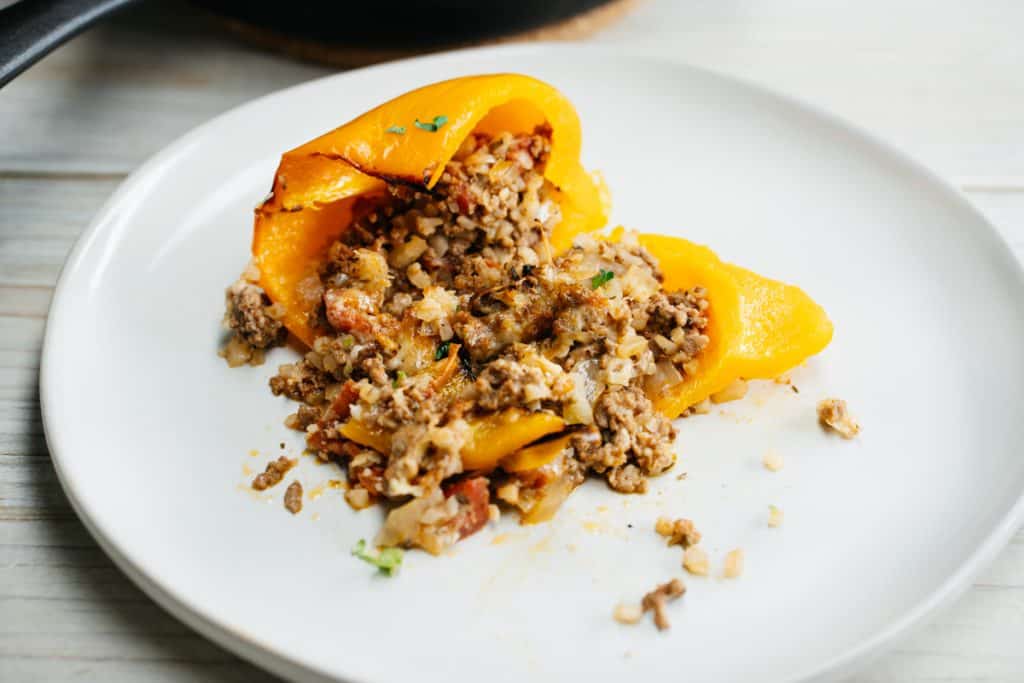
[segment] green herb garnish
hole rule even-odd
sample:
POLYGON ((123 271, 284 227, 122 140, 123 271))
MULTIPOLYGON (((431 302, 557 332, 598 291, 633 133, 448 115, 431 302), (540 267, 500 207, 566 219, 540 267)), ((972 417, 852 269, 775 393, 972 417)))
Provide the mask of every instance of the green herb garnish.
POLYGON ((599 288, 614 278, 615 274, 612 271, 601 269, 598 274, 591 278, 591 287, 595 290, 599 288))
POLYGON ((341 338, 341 345, 344 350, 349 350, 354 346, 355 340, 352 335, 346 335, 341 338))
POLYGON ((386 548, 381 550, 376 556, 366 552, 366 543, 365 539, 360 539, 351 552, 353 556, 357 557, 362 560, 377 567, 379 571, 388 576, 393 576, 401 566, 403 558, 403 551, 398 548, 386 548))
POLYGON ((439 115, 434 117, 431 122, 421 122, 418 118, 414 120, 414 125, 419 129, 430 132, 437 132, 441 127, 447 123, 448 119, 446 115, 439 115))
POLYGON ((449 351, 450 342, 446 341, 439 344, 436 351, 435 356, 435 361, 439 361, 444 359, 448 357, 449 351))
POLYGON ((393 134, 402 135, 406 133, 406 127, 394 125, 387 128, 385 132, 393 134))
POLYGON ((406 373, 400 369, 396 374, 396 378, 393 380, 392 385, 393 388, 397 388, 406 378, 406 373))

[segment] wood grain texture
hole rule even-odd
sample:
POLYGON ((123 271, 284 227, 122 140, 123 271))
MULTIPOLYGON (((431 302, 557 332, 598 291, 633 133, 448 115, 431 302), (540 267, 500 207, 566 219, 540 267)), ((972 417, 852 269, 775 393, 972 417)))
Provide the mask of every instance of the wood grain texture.
MULTIPOLYGON (((126 172, 193 125, 256 96, 330 71, 325 68, 282 60, 226 40, 194 11, 156 2, 84 36, 38 65, 0 95, 0 418, 0 681, 261 681, 273 679, 197 635, 160 609, 130 583, 88 536, 59 487, 44 441, 38 399, 39 354, 52 287, 74 240, 126 172)), ((1018 73, 1024 54, 1018 28, 1024 24, 1024 4, 995 0, 982 5, 947 2, 862 3, 843 11, 807 0, 674 3, 648 1, 597 39, 672 55, 781 88, 869 127, 960 183, 1020 257, 1024 256, 1024 84, 1018 73)), ((1020 533, 960 601, 853 679, 859 683, 948 681, 1006 683, 1024 678, 1024 532, 1020 533)))
POLYGON ((242 103, 278 89, 334 72, 324 67, 295 62, 258 51, 226 37, 211 18, 185 3, 163 1, 139 7, 71 41, 4 88, 0 119, 3 143, 0 147, 0 169, 28 173, 101 174, 124 173, 197 124, 242 103))
MULTIPOLYGON (((1024 3, 1008 0, 969 3, 958 0, 904 0, 899 3, 865 2, 848 5, 800 0, 673 1, 648 0, 591 40, 673 57, 763 83, 826 108, 892 140, 945 175, 970 182, 998 178, 1024 182, 1024 80, 1018 76, 1024 48, 1019 36, 1024 20, 1024 3)), ((167 1, 153 3, 73 40, 5 89, 0 124, 5 143, 0 147, 0 169, 73 172, 126 172, 192 126, 235 105, 284 86, 331 73, 333 69, 283 60, 226 39, 220 30, 201 13, 167 1)))

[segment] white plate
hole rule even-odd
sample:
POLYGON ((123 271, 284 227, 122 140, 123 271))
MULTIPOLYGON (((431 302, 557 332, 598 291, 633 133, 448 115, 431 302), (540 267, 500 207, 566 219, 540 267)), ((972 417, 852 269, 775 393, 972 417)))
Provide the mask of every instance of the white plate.
MULTIPOLYGON (((1021 269, 991 227, 957 193, 915 164, 856 130, 777 95, 705 71, 594 49, 543 46, 486 49, 407 61, 318 80, 253 102, 203 125, 153 158, 128 179, 99 213, 68 261, 52 305, 43 358, 42 399, 47 438, 63 485, 84 522, 115 561, 156 600, 193 627, 249 659, 288 677, 384 681, 564 680, 570 672, 598 683, 666 674, 688 681, 819 680, 843 675, 961 590, 1006 540, 1022 516, 1024 368, 1021 269), (710 243, 725 259, 800 284, 828 310, 837 329, 831 348, 793 373, 799 394, 780 384, 760 384, 745 401, 679 424, 680 463, 644 497, 624 497, 593 481, 577 492, 552 524, 520 529, 510 518, 462 543, 449 558, 409 552, 399 578, 385 579, 348 554, 353 544, 379 527, 380 512, 353 513, 331 488, 293 518, 281 505, 283 486, 259 496, 244 486, 285 441, 291 454, 302 444, 281 422, 293 406, 268 394, 266 379, 295 352, 278 349, 263 368, 229 370, 217 355, 223 290, 246 263, 253 208, 266 192, 280 153, 386 99, 427 82, 468 73, 515 70, 553 82, 574 101, 583 120, 587 166, 603 169, 614 194, 616 222, 710 243), (716 566, 731 547, 746 550, 746 572, 740 580, 687 578, 688 595, 671 606, 672 631, 659 635, 648 622, 630 629, 611 620, 612 607, 681 572, 679 548, 666 549, 651 527, 663 513, 695 518, 716 566), (817 429, 813 404, 826 395, 845 397, 865 427, 861 439, 846 443, 817 429), (760 462, 769 447, 784 455, 786 467, 773 475, 760 462), (769 503, 786 511, 783 528, 766 527, 769 503)), ((305 459, 296 473, 309 490, 338 472, 305 459)))

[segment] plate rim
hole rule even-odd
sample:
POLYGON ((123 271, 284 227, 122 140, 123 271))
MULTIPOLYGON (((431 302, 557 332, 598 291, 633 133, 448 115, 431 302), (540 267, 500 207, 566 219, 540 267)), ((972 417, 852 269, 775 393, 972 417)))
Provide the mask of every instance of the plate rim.
MULTIPOLYGON (((68 282, 74 277, 91 245, 103 236, 103 221, 151 172, 169 162, 178 151, 227 118, 258 107, 266 101, 319 83, 390 70, 397 66, 426 65, 481 56, 533 56, 559 52, 569 59, 582 55, 603 56, 694 72, 741 88, 798 110, 844 133, 927 182, 934 191, 941 192, 987 228, 986 237, 1012 267, 1024 295, 1024 268, 1000 232, 957 186, 893 144, 870 131, 804 99, 742 77, 636 47, 593 43, 544 42, 489 46, 447 51, 389 62, 318 77, 261 95, 212 117, 179 136, 142 162, 122 181, 92 217, 65 259, 53 292, 42 341, 39 375, 39 397, 45 440, 59 483, 77 516, 100 547, 132 582, 164 609, 202 635, 240 657, 279 676, 313 678, 317 680, 368 683, 343 672, 329 671, 315 663, 298 659, 272 643, 260 641, 224 621, 162 581, 148 574, 128 552, 122 551, 91 516, 89 506, 61 464, 72 451, 61 440, 58 412, 59 381, 50 370, 50 359, 61 347, 54 322, 65 316, 68 282)), ((820 664, 814 665, 788 679, 792 683, 840 678, 857 670, 964 593, 973 579, 989 565, 1024 521, 1024 488, 1013 505, 957 568, 931 593, 880 630, 820 664)), ((1024 296, 1016 304, 1024 310, 1024 296)))

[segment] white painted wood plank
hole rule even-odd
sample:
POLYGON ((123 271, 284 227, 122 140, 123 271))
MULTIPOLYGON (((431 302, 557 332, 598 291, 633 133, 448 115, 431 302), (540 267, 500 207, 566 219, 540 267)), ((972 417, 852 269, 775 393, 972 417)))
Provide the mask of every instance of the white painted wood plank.
MULTIPOLYGON (((0 173, 0 206, 3 210, 0 220, 0 244, 9 239, 37 238, 73 240, 77 237, 121 181, 123 176, 100 177, 86 176, 24 176, 0 173)), ((7 141, 0 138, 0 150, 5 147, 7 141)))
MULTIPOLYGON (((34 286, 8 286, 0 285, 0 316, 21 317, 45 317, 52 294, 52 284, 34 286)), ((0 366, 8 363, 0 351, 0 366)))
POLYGON ((22 287, 39 287, 55 283, 60 271, 61 266, 71 247, 73 240, 66 238, 32 238, 0 240, 0 285, 10 285, 22 287))
POLYGON ((158 607, 121 574, 71 514, 15 521, 0 519, 0 613, 0 681, 56 681, 71 680, 126 681, 155 680, 266 681, 275 680, 197 635, 158 607))
POLYGON ((201 12, 185 2, 144 3, 80 37, 48 57, 4 89, 0 118, 0 170, 58 170, 68 172, 125 172, 192 127, 224 111, 269 92, 332 72, 333 70, 278 57, 238 43, 201 12))
POLYGON ((41 346, 45 323, 43 319, 27 317, 0 316, 0 351, 29 351, 38 352, 41 346))
MULTIPOLYGON (((747 78, 811 101, 879 133, 949 177, 982 178, 1019 183, 1024 177, 1024 80, 1020 76, 1024 45, 1019 37, 1024 21, 1024 3, 1008 0, 969 3, 955 0, 906 0, 899 2, 822 3, 811 0, 734 0, 730 2, 646 0, 592 40, 665 55, 747 78)), ((241 46, 179 3, 155 2, 139 8, 62 48, 5 89, 0 114, 0 169, 125 172, 182 133, 215 114, 272 90, 332 72, 326 68, 293 62, 241 46)))
MULTIPOLYGON (((194 682, 219 683, 260 683, 277 679, 246 664, 230 659, 214 663, 196 661, 189 656, 190 650, 168 642, 164 648, 168 658, 141 662, 119 659, 93 659, 82 657, 20 657, 0 660, 0 679, 25 683, 79 683, 83 681, 101 681, 105 683, 171 683, 194 682)), ((190 641, 189 647, 199 645, 190 641)))

